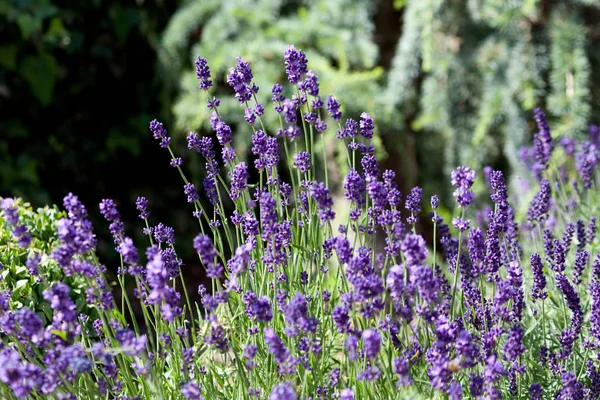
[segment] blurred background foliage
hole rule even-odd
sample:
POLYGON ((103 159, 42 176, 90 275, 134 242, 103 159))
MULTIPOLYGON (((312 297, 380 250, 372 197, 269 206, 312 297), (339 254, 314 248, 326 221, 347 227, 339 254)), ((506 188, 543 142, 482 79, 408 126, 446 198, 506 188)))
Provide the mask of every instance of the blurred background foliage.
MULTIPOLYGON (((378 131, 377 145, 385 167, 395 169, 403 193, 418 183, 428 196, 447 187, 448 171, 462 163, 478 169, 490 164, 516 177, 528 175, 518 158, 518 149, 529 142, 535 129, 532 110, 536 106, 546 108, 556 135, 584 136, 600 104, 599 0, 471 0, 461 1, 439 0, 209 0, 187 1, 147 0, 109 1, 5 0, 0 3, 0 195, 20 196, 37 206, 59 202, 68 191, 76 192, 97 217, 96 204, 104 197, 116 198, 125 220, 136 222, 135 197, 147 195, 156 219, 175 226, 179 237, 195 233, 176 172, 167 166, 168 158, 150 137, 147 125, 153 117, 164 121, 178 148, 183 151, 188 130, 209 134, 206 98, 197 88, 192 63, 198 54, 206 57, 216 78, 215 95, 221 98, 224 117, 234 129, 239 154, 246 155, 251 131, 224 77, 238 55, 251 62, 268 117, 275 118, 269 101, 271 84, 284 82, 282 54, 288 42, 306 51, 310 67, 319 75, 322 95, 333 94, 341 101, 346 118, 367 111, 375 117, 378 131)), ((203 167, 184 155, 184 165, 199 181, 203 167)), ((326 135, 335 153, 334 128, 326 135)))

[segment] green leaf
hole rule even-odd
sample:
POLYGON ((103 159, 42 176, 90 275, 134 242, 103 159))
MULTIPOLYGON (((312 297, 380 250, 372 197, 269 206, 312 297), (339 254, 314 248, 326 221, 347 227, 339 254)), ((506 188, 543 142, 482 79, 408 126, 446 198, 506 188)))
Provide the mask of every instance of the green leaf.
POLYGON ((16 69, 17 53, 17 45, 5 45, 0 47, 0 66, 7 70, 11 71, 16 69))
POLYGON ((43 1, 41 5, 40 3, 35 9, 36 17, 41 20, 54 16, 58 11, 57 7, 53 6, 50 1, 43 1))
POLYGON ((22 75, 29 85, 34 94, 43 106, 49 105, 52 100, 55 80, 56 66, 56 61, 51 55, 42 55, 38 57, 28 57, 23 60, 20 69, 22 75))
POLYGON ((48 29, 45 35, 46 40, 52 43, 58 43, 68 38, 69 34, 68 30, 66 29, 60 17, 54 17, 51 21, 48 29))
POLYGON ((128 324, 125 318, 120 312, 115 309, 114 311, 113 309, 113 313, 118 320, 124 325, 128 324))
POLYGON ((22 38, 26 40, 30 38, 32 34, 37 31, 41 30, 42 25, 41 20, 29 14, 25 13, 20 13, 17 17, 16 21, 21 31, 22 38))
POLYGON ((18 281, 17 281, 13 289, 13 297, 17 297, 20 296, 21 292, 26 288, 29 282, 29 279, 22 279, 18 281))
POLYGON ((295 248, 304 251, 302 252, 310 253, 310 250, 308 248, 298 245, 294 243, 290 243, 291 246, 295 248))
POLYGON ((51 334, 52 333, 58 336, 64 340, 67 341, 67 334, 65 332, 58 330, 51 330, 51 334))
POLYGON ((21 265, 21 266, 16 267, 15 274, 16 275, 18 276, 27 272, 27 268, 25 266, 21 265))
POLYGON ((140 21, 140 16, 138 11, 134 8, 123 8, 119 6, 115 6, 110 10, 111 18, 113 19, 115 32, 120 42, 125 42, 129 33, 135 26, 139 25, 140 21))
POLYGON ((406 4, 406 0, 394 0, 393 7, 397 10, 401 10, 406 4))

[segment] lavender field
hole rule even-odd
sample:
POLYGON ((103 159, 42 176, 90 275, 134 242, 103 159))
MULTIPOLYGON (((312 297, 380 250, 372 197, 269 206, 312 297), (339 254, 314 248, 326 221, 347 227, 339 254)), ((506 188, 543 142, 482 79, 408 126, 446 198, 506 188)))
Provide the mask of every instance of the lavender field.
POLYGON ((1 290, 0 295, 0 394, 7 399, 313 399, 600 399, 600 260, 597 230, 599 194, 600 130, 592 124, 584 138, 555 132, 540 107, 531 114, 535 127, 532 141, 516 154, 527 172, 512 186, 503 170, 455 164, 444 188, 452 196, 426 198, 420 186, 402 194, 394 177, 402 171, 382 168, 376 148, 378 122, 366 111, 356 119, 347 116, 335 93, 323 93, 320 80, 303 50, 287 44, 271 63, 285 72, 286 80, 272 85, 269 102, 259 102, 259 93, 270 90, 254 83, 260 72, 240 56, 224 77, 252 134, 248 161, 237 152, 234 132, 221 112, 221 98, 215 96, 209 60, 198 56, 195 62, 197 92, 210 113, 211 135, 188 133, 186 151, 174 145, 166 124, 152 119, 146 139, 162 149, 160 163, 173 170, 171 184, 187 201, 186 217, 195 222, 196 237, 189 241, 176 241, 177 226, 168 226, 154 217, 152 196, 118 206, 111 198, 84 205, 75 192, 65 195, 62 205, 33 209, 23 198, 1 198, 0 231, 1 290), (184 282, 185 265, 177 253, 183 247, 194 252, 210 283, 192 288, 184 282), (110 230, 119 262, 114 274, 97 257, 97 230, 110 230), (118 210, 135 208, 145 228, 133 235, 118 210), (196 182, 183 169, 184 163, 199 163, 207 174, 196 182), (93 227, 89 214, 99 212, 107 222, 93 227))

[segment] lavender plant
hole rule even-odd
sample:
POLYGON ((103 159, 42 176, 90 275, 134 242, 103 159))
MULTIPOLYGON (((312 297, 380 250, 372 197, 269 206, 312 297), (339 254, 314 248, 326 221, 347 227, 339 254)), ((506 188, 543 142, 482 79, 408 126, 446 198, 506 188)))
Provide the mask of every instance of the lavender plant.
MULTIPOLYGON (((145 223, 146 245, 128 238, 114 201, 104 199, 99 208, 109 225, 121 263, 116 280, 124 289, 127 279, 135 285, 134 295, 114 299, 104 269, 93 256, 95 237, 83 204, 71 193, 63 200, 67 215, 56 223, 56 243, 49 254, 68 276, 76 276, 85 284, 86 306, 96 312, 94 317, 82 315, 72 287, 60 280, 44 280, 43 298, 53 312, 48 324, 29 306, 1 301, 0 391, 7 398, 40 398, 283 399, 548 398, 597 398, 600 394, 600 258, 597 254, 596 226, 598 138, 556 146, 542 111, 535 112, 539 128, 532 149, 524 151, 541 186, 525 213, 511 206, 503 172, 485 170, 492 208, 472 190, 478 175, 470 167, 458 167, 452 175, 456 205, 451 225, 438 214, 439 197, 430 198, 434 238, 431 252, 415 225, 424 216, 422 190, 416 186, 403 200, 391 171, 381 171, 373 152, 374 120, 364 112, 358 121, 342 118, 342 107, 333 96, 321 97, 317 75, 309 70, 305 53, 289 45, 283 57, 289 85, 274 84, 271 97, 280 125, 268 131, 262 116, 272 108, 258 103, 251 65, 239 58, 226 77, 252 131, 253 164, 239 160, 232 145, 232 130, 219 112, 220 100, 211 96, 212 78, 206 59, 195 61, 200 90, 206 91, 215 138, 189 134, 187 148, 204 160, 207 175, 201 184, 189 181, 181 167, 184 160, 174 153, 165 126, 154 119, 149 128, 182 178, 183 189, 199 231, 192 243, 212 287, 198 287, 202 305, 192 304, 182 277, 182 263, 175 249, 175 229, 152 219, 149 200, 140 197, 135 205, 145 223), (340 184, 329 181, 326 169, 321 176, 314 168, 316 158, 323 158, 323 133, 331 125, 337 128, 337 138, 347 146, 348 173, 340 184), (349 205, 347 214, 336 216, 332 191, 340 188, 349 205), (139 306, 142 322, 135 317, 139 306)), ((12 199, 3 199, 2 214, 14 239, 27 249, 27 228, 14 218, 12 199)), ((4 280, 4 290, 10 290, 12 281, 4 280)))

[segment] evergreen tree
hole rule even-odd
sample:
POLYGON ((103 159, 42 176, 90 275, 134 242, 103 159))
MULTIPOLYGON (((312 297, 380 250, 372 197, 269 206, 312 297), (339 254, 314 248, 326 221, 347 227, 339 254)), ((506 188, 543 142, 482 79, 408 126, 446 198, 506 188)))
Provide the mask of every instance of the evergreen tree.
POLYGON ((417 114, 403 129, 419 132, 419 145, 422 149, 429 141, 442 139, 444 143, 446 172, 460 164, 484 166, 489 163, 511 167, 518 175, 524 172, 518 156, 518 149, 529 142, 533 130, 533 107, 541 106, 552 119, 553 135, 571 134, 581 136, 586 134, 592 111, 598 108, 596 97, 592 95, 600 85, 600 80, 592 81, 592 70, 598 68, 597 49, 599 29, 593 23, 599 11, 600 1, 514 1, 472 0, 464 2, 437 0, 407 0, 403 5, 403 30, 389 74, 387 92, 382 101, 389 120, 398 112, 417 114))

